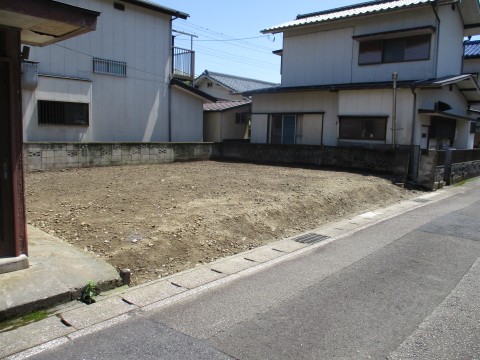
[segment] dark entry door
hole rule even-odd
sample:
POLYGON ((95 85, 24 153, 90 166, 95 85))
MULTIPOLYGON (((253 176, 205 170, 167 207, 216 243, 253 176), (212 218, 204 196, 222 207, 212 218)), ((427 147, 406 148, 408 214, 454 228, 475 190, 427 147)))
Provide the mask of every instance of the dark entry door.
POLYGON ((11 81, 10 76, 10 61, 0 58, 0 205, 1 203, 0 224, 1 228, 0 235, 0 257, 15 256, 15 244, 13 231, 14 227, 13 211, 13 202, 11 168, 11 127, 12 115, 11 102, 12 98, 10 90, 11 81))

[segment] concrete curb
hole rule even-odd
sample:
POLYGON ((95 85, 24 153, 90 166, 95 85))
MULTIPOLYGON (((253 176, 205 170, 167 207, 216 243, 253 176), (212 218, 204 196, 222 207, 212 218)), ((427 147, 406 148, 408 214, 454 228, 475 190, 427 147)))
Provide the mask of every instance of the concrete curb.
POLYGON ((18 346, 11 346, 7 349, 0 349, 0 358, 15 359, 22 359, 85 335, 90 334, 127 320, 136 314, 158 309, 164 306, 242 277, 250 275, 261 270, 348 236, 361 230, 413 210, 466 191, 474 186, 476 182, 472 182, 460 187, 448 188, 425 194, 413 199, 326 225, 252 250, 197 267, 154 281, 116 292, 103 298, 100 296, 94 305, 81 305, 59 312, 56 319, 49 318, 5 333, 0 333, 0 342, 15 340, 18 346), (39 339, 32 338, 30 334, 33 328, 40 326, 43 321, 57 321, 58 325, 64 325, 66 333, 59 336, 57 332, 46 338, 44 333, 39 339), (319 241, 312 244, 299 243, 294 239, 313 234, 321 236, 319 241), (20 339, 29 338, 28 344, 20 339))

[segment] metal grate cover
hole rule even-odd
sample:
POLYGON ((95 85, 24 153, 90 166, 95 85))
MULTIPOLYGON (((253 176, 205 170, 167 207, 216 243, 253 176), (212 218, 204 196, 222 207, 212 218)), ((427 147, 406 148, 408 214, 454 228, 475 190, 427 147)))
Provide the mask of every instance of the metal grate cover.
POLYGON ((324 240, 329 239, 329 236, 322 235, 313 233, 309 233, 293 238, 294 241, 305 244, 312 244, 317 243, 324 240))

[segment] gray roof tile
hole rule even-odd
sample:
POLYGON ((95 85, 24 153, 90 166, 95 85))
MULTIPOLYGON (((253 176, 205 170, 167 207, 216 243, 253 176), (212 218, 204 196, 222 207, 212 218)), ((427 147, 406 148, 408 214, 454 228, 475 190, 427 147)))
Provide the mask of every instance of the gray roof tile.
POLYGON ((205 70, 197 79, 197 81, 200 77, 205 76, 221 84, 230 89, 234 93, 242 93, 246 91, 250 91, 264 88, 268 88, 273 86, 277 86, 278 84, 248 78, 225 74, 213 72, 205 70))
POLYGON ((220 101, 213 103, 205 103, 203 106, 203 110, 206 111, 223 111, 242 106, 250 104, 252 102, 249 100, 246 100, 242 101, 220 101))

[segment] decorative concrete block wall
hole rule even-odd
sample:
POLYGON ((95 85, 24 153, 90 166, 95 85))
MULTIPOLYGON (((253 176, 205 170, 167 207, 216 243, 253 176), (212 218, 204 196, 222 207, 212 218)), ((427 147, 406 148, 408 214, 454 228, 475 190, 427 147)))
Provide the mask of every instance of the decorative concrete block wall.
POLYGON ((26 166, 25 170, 28 171, 75 168, 101 166, 129 165, 170 163, 176 161, 208 160, 212 152, 213 144, 209 143, 24 143, 24 161, 26 166))

